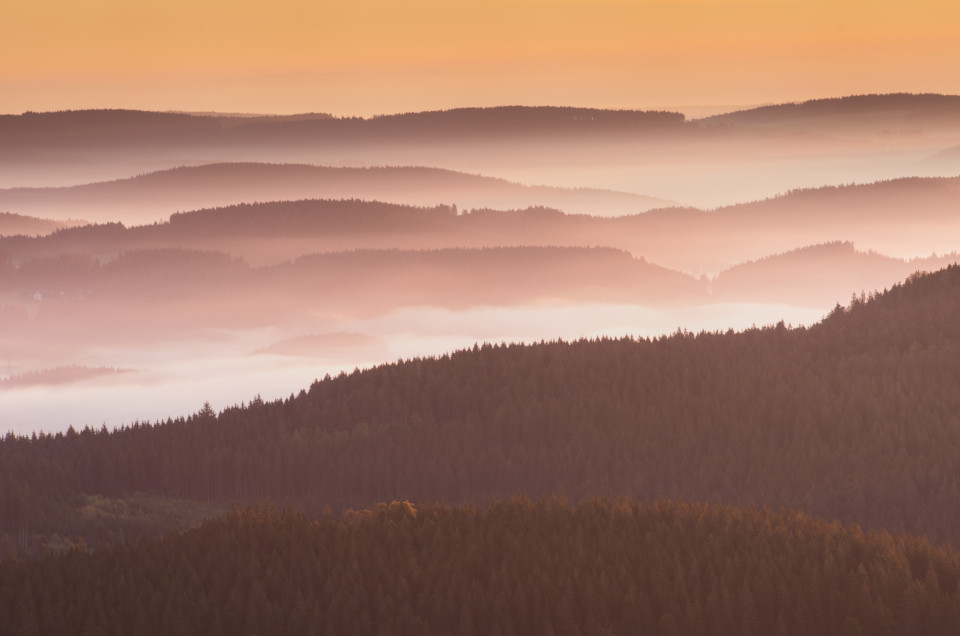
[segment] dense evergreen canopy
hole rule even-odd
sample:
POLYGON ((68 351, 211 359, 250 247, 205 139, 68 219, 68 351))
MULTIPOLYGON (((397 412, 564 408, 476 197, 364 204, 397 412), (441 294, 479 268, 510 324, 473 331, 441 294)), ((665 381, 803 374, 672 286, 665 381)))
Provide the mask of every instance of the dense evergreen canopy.
POLYGON ((608 635, 618 634, 763 636, 953 634, 960 621, 960 556, 952 549, 936 548, 917 538, 860 532, 794 513, 661 502, 643 505, 623 500, 591 500, 573 508, 554 498, 537 503, 515 498, 486 508, 430 506, 418 510, 403 501, 312 523, 296 513, 261 508, 239 512, 183 534, 91 552, 76 550, 35 560, 0 562, 0 634, 74 634, 205 635, 397 634, 608 635))

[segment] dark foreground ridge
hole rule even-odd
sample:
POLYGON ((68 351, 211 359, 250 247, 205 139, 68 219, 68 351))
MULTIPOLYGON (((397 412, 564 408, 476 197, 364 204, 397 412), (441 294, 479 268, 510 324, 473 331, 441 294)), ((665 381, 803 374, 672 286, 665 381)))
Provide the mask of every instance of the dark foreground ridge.
POLYGON ((296 512, 261 508, 244 510, 185 533, 91 552, 80 550, 22 562, 0 562, 0 634, 115 633, 149 635, 331 634, 582 635, 650 634, 666 636, 684 634, 803 636, 818 634, 953 634, 960 621, 960 556, 952 548, 934 548, 924 540, 904 535, 870 534, 796 513, 660 502, 649 504, 593 499, 572 508, 556 498, 536 502, 517 498, 485 508, 432 506, 416 509, 405 501, 310 522, 296 512))
POLYGON ((890 531, 907 531, 960 545, 960 470, 960 394, 956 386, 960 366, 960 265, 915 277, 874 298, 859 298, 810 329, 776 326, 736 333, 678 333, 664 338, 556 342, 533 345, 485 345, 436 359, 415 359, 319 381, 289 399, 268 403, 258 400, 217 413, 210 410, 154 425, 135 424, 113 432, 88 430, 28 438, 9 435, 0 443, 0 529, 5 552, 36 548, 58 536, 90 542, 163 529, 162 519, 146 522, 123 503, 136 493, 210 505, 264 499, 295 503, 308 513, 366 507, 378 501, 481 503, 523 492, 533 497, 563 493, 577 500, 591 494, 681 499, 737 505, 790 506, 820 517, 890 531), (111 513, 85 514, 94 495, 115 499, 111 513))

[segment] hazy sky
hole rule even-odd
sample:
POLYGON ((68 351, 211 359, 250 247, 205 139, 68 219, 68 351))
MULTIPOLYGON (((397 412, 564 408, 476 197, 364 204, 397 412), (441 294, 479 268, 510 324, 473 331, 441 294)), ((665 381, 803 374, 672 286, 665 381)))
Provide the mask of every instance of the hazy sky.
POLYGON ((960 92, 960 47, 955 43, 960 4, 953 0, 408 0, 4 0, 0 22, 0 112, 97 107, 118 107, 284 113, 314 111, 362 115, 469 105, 520 104, 561 104, 624 107, 749 104, 871 92, 960 92))

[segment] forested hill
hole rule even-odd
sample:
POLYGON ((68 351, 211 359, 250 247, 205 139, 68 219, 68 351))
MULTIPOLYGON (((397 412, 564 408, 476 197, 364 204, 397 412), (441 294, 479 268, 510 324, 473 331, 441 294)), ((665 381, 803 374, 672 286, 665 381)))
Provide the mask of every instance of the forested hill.
POLYGON ((869 118, 878 126, 894 121, 915 125, 925 120, 939 120, 943 122, 960 123, 960 95, 894 93, 896 94, 866 94, 835 98, 809 100, 799 103, 775 104, 721 114, 698 120, 702 124, 723 124, 743 126, 765 126, 795 124, 829 120, 853 120, 858 117, 869 118))
POLYGON ((484 508, 431 506, 416 509, 404 501, 312 524, 294 512, 251 508, 183 534, 89 553, 80 550, 23 562, 0 562, 0 634, 239 635, 243 634, 358 635, 628 635, 807 636, 825 634, 892 636, 896 634, 952 635, 960 621, 960 558, 955 550, 938 548, 912 537, 860 532, 798 514, 662 502, 646 504, 594 499, 573 508, 555 499, 537 502, 518 499, 484 508))
POLYGON ((208 411, 156 425, 135 424, 115 432, 93 431, 21 439, 10 434, 0 445, 0 529, 26 546, 51 534, 116 536, 119 521, 100 518, 94 526, 78 512, 91 494, 120 498, 139 493, 213 502, 262 498, 295 501, 311 513, 328 506, 336 510, 390 500, 481 502, 525 492, 532 497, 563 492, 575 500, 593 493, 653 498, 662 496, 740 505, 791 506, 824 518, 895 531, 905 530, 960 545, 960 435, 960 320, 960 267, 952 266, 933 274, 914 276, 876 298, 857 300, 808 330, 781 325, 737 333, 677 334, 652 340, 607 340, 479 347, 434 359, 415 359, 319 381, 287 400, 233 407, 217 414, 208 411))
POLYGON ((211 144, 261 143, 270 144, 295 142, 300 145, 319 142, 357 142, 394 138, 441 140, 482 138, 492 135, 496 136, 616 133, 682 128, 685 122, 684 114, 672 112, 556 107, 503 106, 486 108, 462 108, 450 110, 406 113, 367 118, 357 117, 338 118, 321 115, 308 115, 289 117, 211 115, 122 110, 88 110, 0 115, 0 139, 5 143, 0 157, 12 156, 14 150, 39 145, 38 151, 74 149, 90 146, 117 146, 131 148, 151 142, 167 147, 179 144, 195 147, 211 144))

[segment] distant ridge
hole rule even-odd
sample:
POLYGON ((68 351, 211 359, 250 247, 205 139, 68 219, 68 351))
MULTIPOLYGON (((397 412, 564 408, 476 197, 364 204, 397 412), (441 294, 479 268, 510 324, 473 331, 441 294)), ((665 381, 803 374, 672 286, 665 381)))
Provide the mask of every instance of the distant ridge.
POLYGON ((126 250, 104 264, 92 257, 73 254, 34 260, 17 268, 1 268, 0 291, 24 295, 37 290, 46 295, 85 299, 88 304, 104 299, 125 303, 148 298, 182 299, 188 297, 228 299, 238 294, 256 304, 267 298, 289 297, 295 303, 322 306, 340 301, 354 303, 356 296, 375 306, 434 305, 474 306, 488 304, 515 303, 544 298, 591 299, 595 296, 637 302, 688 301, 699 297, 704 286, 690 276, 633 258, 629 253, 611 248, 529 246, 488 248, 419 250, 367 249, 305 255, 287 263, 253 268, 246 263, 221 252, 174 248, 126 250))
POLYGON ((0 390, 33 386, 67 385, 82 382, 87 380, 107 377, 119 374, 135 373, 133 369, 119 369, 111 367, 90 367, 79 365, 70 365, 49 369, 45 369, 12 375, 6 378, 0 377, 0 390))
POLYGON ((446 130, 460 129, 480 123, 493 127, 522 130, 531 133, 563 127, 594 130, 608 128, 648 128, 652 126, 677 125, 684 123, 686 119, 682 113, 666 111, 621 110, 549 106, 498 106, 494 107, 480 107, 406 113, 376 116, 368 120, 380 125, 402 121, 406 124, 436 126, 446 130))
MULTIPOLYGON (((960 250, 960 177, 944 178, 909 178, 865 184, 792 191, 778 197, 706 211, 692 208, 656 209, 637 214, 606 218, 566 214, 553 208, 533 207, 503 211, 476 208, 466 213, 449 205, 414 206, 354 199, 282 201, 226 206, 173 214, 169 222, 128 227, 115 223, 62 230, 40 239, 0 239, 0 248, 16 260, 66 252, 105 253, 148 247, 186 247, 227 251, 247 259, 253 264, 275 263, 309 253, 366 248, 421 249, 534 245, 607 246, 625 250, 648 261, 697 275, 717 273, 736 264, 808 246, 840 240, 853 242, 861 248, 899 257, 949 253, 960 250)), ((457 173, 444 173, 452 179, 465 178, 457 173)))
POLYGON ((336 117, 328 113, 319 113, 313 112, 289 114, 251 113, 207 111, 163 111, 178 114, 203 117, 228 118, 255 120, 282 121, 297 121, 323 119, 332 119, 336 117))
POLYGON ((922 165, 943 169, 951 172, 960 172, 960 144, 940 151, 923 160, 922 165))
POLYGON ((816 99, 795 103, 773 104, 706 117, 695 121, 706 124, 729 123, 740 125, 765 125, 815 119, 856 116, 881 113, 894 114, 907 120, 920 117, 936 117, 960 121, 960 96, 937 94, 894 93, 890 94, 867 94, 833 98, 816 99))
POLYGON ((268 346, 256 350, 250 355, 274 355, 278 356, 324 358, 348 351, 356 353, 373 353, 381 355, 387 351, 386 345, 382 338, 359 333, 345 332, 332 332, 334 333, 310 334, 284 339, 273 343, 268 346))
POLYGON ((771 197, 719 207, 717 211, 749 208, 781 201, 831 197, 853 197, 871 191, 887 196, 891 195, 909 197, 930 192, 941 193, 960 193, 960 176, 951 177, 903 177, 864 183, 851 183, 839 185, 827 185, 809 188, 792 189, 771 197))
MULTIPOLYGON (((452 310, 486 307, 567 306, 600 303, 653 307, 688 306, 706 299, 706 284, 688 275, 636 259, 626 252, 609 248, 531 247, 474 249, 412 250, 360 250, 309 255, 276 265, 255 267, 221 252, 172 248, 127 250, 113 257, 71 254, 33 260, 16 266, 0 260, 0 296, 22 300, 7 316, 0 312, 0 345, 18 346, 22 342, 42 342, 44 346, 85 347, 124 343, 157 344, 172 338, 196 337, 210 329, 227 330, 278 326, 301 332, 329 318, 338 321, 378 317, 401 308, 442 308, 452 310)), ((291 344, 316 349, 333 343, 314 340, 291 344)), ((279 352, 289 354, 291 348, 281 345, 279 352)))
POLYGON ((683 126, 686 116, 675 112, 539 106, 500 106, 403 113, 371 117, 291 116, 255 116, 181 113, 114 109, 43 112, 26 112, 20 115, 0 115, 0 140, 8 143, 59 139, 62 143, 84 137, 104 135, 111 141, 134 144, 157 134, 191 133, 205 135, 194 141, 231 140, 236 141, 261 139, 265 133, 279 140, 292 141, 304 134, 318 134, 335 139, 361 139, 367 136, 407 137, 427 135, 432 138, 465 137, 494 134, 531 135, 631 129, 640 130, 683 126), (126 133, 127 139, 116 137, 126 133))
POLYGON ((435 165, 481 172, 480 156, 492 157, 490 143, 520 151, 555 157, 557 143, 569 145, 571 156, 586 143, 604 147, 680 134, 687 130, 684 114, 658 111, 609 111, 594 109, 512 106, 390 115, 372 118, 350 117, 257 117, 202 115, 124 110, 96 110, 0 115, 0 184, 10 187, 21 185, 71 184, 114 178, 131 172, 245 158, 274 162, 303 162, 345 165, 435 165), (467 161, 451 162, 449 156, 457 156, 467 161), (474 146, 465 152, 464 144, 474 146))
POLYGON ((780 302, 818 307, 837 302, 846 302, 852 294, 872 293, 889 287, 918 271, 935 271, 960 261, 958 253, 912 259, 893 258, 870 251, 857 251, 853 243, 836 241, 802 248, 737 265, 722 271, 712 283, 712 293, 717 300, 780 302))
POLYGON ((40 236, 48 234, 56 230, 81 224, 81 221, 58 221, 8 212, 0 212, 0 237, 21 235, 26 236, 40 236))
MULTIPOLYGON (((944 176, 945 167, 920 161, 960 142, 960 114, 955 97, 931 95, 868 95, 763 107, 692 120, 680 112, 537 106, 503 106, 389 114, 370 117, 330 117, 322 115, 264 116, 170 113, 119 110, 77 111, 0 116, 0 187, 78 185, 170 168, 236 160, 338 166, 434 166, 476 174, 490 174, 520 182, 586 186, 640 193, 707 207, 766 196, 790 187, 882 179, 903 175, 944 176)), ((533 202, 563 208, 550 202, 533 202)))
POLYGON ((478 208, 519 209, 541 204, 574 213, 616 216, 672 205, 671 201, 638 194, 591 188, 567 188, 525 185, 503 179, 436 168, 407 166, 361 167, 335 167, 287 163, 231 162, 181 167, 142 174, 128 178, 68 187, 0 189, 0 207, 19 212, 62 217, 82 216, 97 221, 121 221, 127 224, 164 219, 174 212, 258 201, 355 198, 370 199, 415 205, 456 204, 460 209, 478 208))

